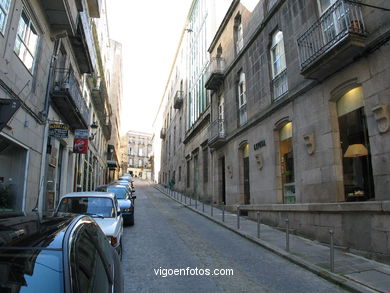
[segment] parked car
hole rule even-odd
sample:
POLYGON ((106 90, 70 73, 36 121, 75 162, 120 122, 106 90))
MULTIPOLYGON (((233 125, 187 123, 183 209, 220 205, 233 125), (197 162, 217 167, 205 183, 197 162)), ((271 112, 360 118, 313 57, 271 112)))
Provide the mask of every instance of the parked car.
POLYGON ((62 213, 69 213, 82 214, 90 216, 95 220, 109 240, 111 244, 117 251, 120 256, 122 252, 123 219, 119 207, 117 199, 114 193, 106 192, 73 192, 75 193, 70 193, 63 196, 60 201, 56 211, 62 213))
POLYGON ((129 190, 130 194, 135 193, 135 190, 133 184, 128 181, 124 180, 115 180, 117 181, 113 181, 110 185, 116 184, 119 185, 126 186, 129 190))
POLYGON ((136 198, 136 196, 133 196, 129 191, 126 186, 114 184, 110 185, 106 185, 98 186, 95 191, 101 191, 114 193, 116 195, 125 225, 134 225, 134 201, 136 198))
POLYGON ((100 293, 112 292, 119 293, 124 292, 121 264, 119 257, 107 240, 103 232, 94 220, 87 216, 64 215, 52 216, 34 214, 29 215, 15 214, 11 217, 7 215, 0 215, 0 261, 1 265, 0 292, 47 293, 95 292, 100 293))
POLYGON ((127 174, 122 175, 124 176, 119 177, 119 180, 126 180, 132 182, 134 181, 132 175, 127 173, 127 174))

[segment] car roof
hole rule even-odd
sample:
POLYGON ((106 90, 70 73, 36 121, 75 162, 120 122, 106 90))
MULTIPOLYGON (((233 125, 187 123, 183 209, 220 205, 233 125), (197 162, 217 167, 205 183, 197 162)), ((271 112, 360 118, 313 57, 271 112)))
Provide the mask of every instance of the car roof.
POLYGON ((94 191, 91 191, 87 192, 75 192, 66 194, 61 197, 61 198, 68 197, 102 197, 115 199, 115 194, 111 192, 102 192, 94 191))
POLYGON ((64 214, 52 216, 51 214, 40 216, 36 212, 28 215, 21 215, 10 217, 0 217, 0 226, 2 227, 0 231, 0 249, 3 247, 29 247, 41 249, 49 248, 52 249, 61 249, 65 233, 61 233, 66 231, 73 221, 78 216, 69 214, 64 214))

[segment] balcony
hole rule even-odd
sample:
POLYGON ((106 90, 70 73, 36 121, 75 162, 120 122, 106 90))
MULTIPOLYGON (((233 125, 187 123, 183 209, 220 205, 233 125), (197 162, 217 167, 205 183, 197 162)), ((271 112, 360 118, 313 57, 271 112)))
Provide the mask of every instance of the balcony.
POLYGON ((90 113, 84 100, 80 89, 80 85, 74 74, 72 70, 66 69, 57 69, 55 72, 54 86, 52 87, 51 97, 53 104, 58 110, 66 120, 72 129, 86 129, 89 125, 89 121, 90 113))
POLYGON ((107 119, 107 121, 102 124, 102 130, 103 134, 107 141, 108 140, 111 138, 112 127, 112 124, 110 120, 111 119, 107 119))
POLYGON ((43 0, 39 1, 42 6, 45 12, 48 23, 49 23, 54 34, 62 32, 65 30, 69 35, 75 35, 77 30, 78 17, 78 13, 82 11, 83 9, 81 0, 49 0, 51 1, 43 0))
POLYGON ((332 74, 351 62, 357 56, 365 49, 365 43, 366 29, 360 5, 346 0, 339 0, 329 8, 302 36, 298 38, 298 44, 300 61, 301 73, 305 78, 321 80, 332 74))
POLYGON ((166 129, 164 128, 162 128, 160 132, 160 137, 161 139, 165 139, 166 137, 166 129))
POLYGON ((80 19, 78 24, 76 34, 69 36, 69 37, 75 56, 80 73, 91 73, 96 72, 97 68, 97 58, 96 54, 94 41, 92 37, 92 33, 88 17, 85 12, 79 13, 80 19))
POLYGON ((179 90, 178 90, 175 95, 174 99, 174 103, 173 107, 176 109, 180 109, 182 106, 184 98, 184 94, 183 91, 179 90))
POLYGON ((95 18, 100 18, 101 0, 87 0, 88 9, 90 17, 95 18))
POLYGON ((219 57, 213 57, 215 58, 211 58, 209 65, 206 72, 206 79, 205 88, 211 90, 218 90, 218 88, 222 85, 224 78, 225 65, 225 61, 223 58, 219 57))
POLYGON ((208 139, 208 143, 209 147, 214 148, 216 148, 222 146, 226 141, 226 137, 224 121, 223 119, 217 119, 211 123, 208 129, 208 134, 209 138, 208 139))
POLYGON ((94 77, 88 77, 88 79, 92 79, 94 80, 93 84, 91 81, 86 82, 89 84, 91 83, 92 87, 90 87, 91 97, 92 95, 92 101, 96 110, 97 111, 103 113, 105 112, 105 106, 107 93, 105 85, 101 80, 94 77))

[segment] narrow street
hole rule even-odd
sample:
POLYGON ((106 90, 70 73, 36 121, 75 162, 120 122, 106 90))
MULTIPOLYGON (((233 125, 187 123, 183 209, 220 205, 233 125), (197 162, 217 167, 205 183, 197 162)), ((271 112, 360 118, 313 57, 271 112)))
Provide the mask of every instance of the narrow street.
POLYGON ((124 235, 124 244, 123 266, 125 281, 125 292, 344 292, 341 288, 307 271, 231 232, 199 215, 194 213, 168 198, 146 182, 137 180, 135 184, 137 198, 135 206, 135 226, 125 228, 124 235), (216 268, 220 274, 227 274, 217 276, 213 273, 216 268), (211 275, 205 275, 208 269, 211 275), (178 273, 174 275, 175 268, 178 273))

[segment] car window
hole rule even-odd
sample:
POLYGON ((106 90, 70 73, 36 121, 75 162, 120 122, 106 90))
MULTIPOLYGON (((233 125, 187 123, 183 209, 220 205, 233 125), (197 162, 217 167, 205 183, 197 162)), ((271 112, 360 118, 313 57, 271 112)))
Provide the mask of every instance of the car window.
POLYGON ((104 257, 101 253, 105 253, 103 249, 98 249, 101 245, 101 238, 108 243, 102 232, 95 229, 93 234, 87 230, 91 228, 82 227, 78 233, 74 245, 72 245, 71 256, 71 265, 73 285, 73 292, 86 293, 106 293, 111 292, 112 286, 112 282, 109 275, 110 269, 105 261, 109 256, 104 257))
POLYGON ((0 259, 2 276, 0 279, 0 292, 17 292, 24 293, 47 292, 57 292, 62 293, 64 290, 62 255, 62 251, 58 250, 33 249, 17 250, 8 249, 4 250, 0 249, 0 259))
POLYGON ((115 215, 115 209, 111 198, 95 197, 66 197, 61 200, 58 210, 58 212, 74 213, 79 214, 84 214, 93 216, 114 217, 115 215))
POLYGON ((125 199, 127 196, 127 192, 125 188, 115 187, 109 187, 107 191, 110 192, 114 193, 117 197, 119 199, 125 199))

